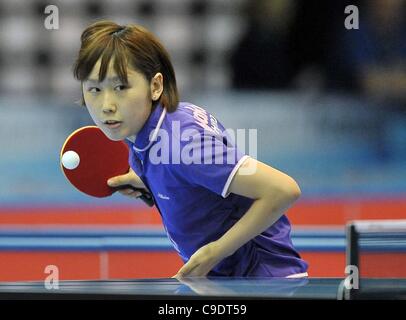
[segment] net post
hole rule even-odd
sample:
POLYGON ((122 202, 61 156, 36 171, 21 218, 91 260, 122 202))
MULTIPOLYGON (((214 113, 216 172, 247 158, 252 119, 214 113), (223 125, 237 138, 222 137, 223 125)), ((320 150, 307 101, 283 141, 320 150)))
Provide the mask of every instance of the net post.
MULTIPOLYGON (((346 229, 346 266, 355 266, 360 272, 359 249, 359 235, 357 230, 355 221, 352 221, 347 224, 346 229)), ((349 300, 355 299, 357 290, 349 289, 345 291, 345 298, 349 300)), ((361 276, 359 271, 360 278, 361 276)))

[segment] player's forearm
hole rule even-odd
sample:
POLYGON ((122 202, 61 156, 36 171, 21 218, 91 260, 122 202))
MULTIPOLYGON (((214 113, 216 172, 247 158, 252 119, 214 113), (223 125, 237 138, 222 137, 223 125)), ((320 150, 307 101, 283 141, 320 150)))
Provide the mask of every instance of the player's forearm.
POLYGON ((294 192, 281 194, 277 196, 266 196, 255 200, 250 208, 238 222, 223 235, 220 239, 216 241, 224 257, 231 255, 239 248, 247 242, 264 231, 276 222, 293 203, 297 200, 300 195, 300 190, 294 192))

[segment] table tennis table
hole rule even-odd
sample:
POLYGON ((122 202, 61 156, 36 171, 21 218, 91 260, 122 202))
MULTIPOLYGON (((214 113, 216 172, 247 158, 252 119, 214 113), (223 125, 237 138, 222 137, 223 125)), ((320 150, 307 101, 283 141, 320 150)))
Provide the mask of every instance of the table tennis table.
POLYGON ((205 277, 201 278, 185 278, 180 281, 173 278, 117 280, 71 281, 66 280, 58 282, 58 288, 47 289, 43 281, 27 282, 0 282, 0 299, 146 299, 168 299, 172 300, 191 299, 303 299, 332 300, 359 299, 406 299, 406 279, 360 279, 359 288, 351 290, 356 290, 356 294, 348 294, 343 278, 305 278, 297 279, 275 278, 246 278, 205 277))

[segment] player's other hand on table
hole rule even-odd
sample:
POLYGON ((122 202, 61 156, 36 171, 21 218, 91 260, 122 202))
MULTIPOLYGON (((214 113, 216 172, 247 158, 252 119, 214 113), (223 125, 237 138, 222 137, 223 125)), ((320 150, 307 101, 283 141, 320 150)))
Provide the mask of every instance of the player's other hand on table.
POLYGON ((202 277, 207 275, 222 259, 226 257, 217 242, 214 241, 204 246, 199 249, 191 256, 189 260, 178 272, 173 278, 190 277, 202 277))
POLYGON ((133 198, 137 198, 141 196, 141 192, 132 188, 143 189, 149 192, 148 190, 142 181, 132 169, 130 168, 126 174, 117 176, 110 178, 107 182, 110 187, 119 188, 118 192, 123 195, 128 196, 133 198))

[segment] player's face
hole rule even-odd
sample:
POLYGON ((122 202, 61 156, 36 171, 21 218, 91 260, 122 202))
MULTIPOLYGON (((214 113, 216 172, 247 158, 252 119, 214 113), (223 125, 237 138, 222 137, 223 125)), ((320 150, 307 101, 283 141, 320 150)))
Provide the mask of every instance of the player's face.
POLYGON ((148 118, 151 112, 152 103, 151 94, 151 85, 142 74, 128 67, 128 84, 127 86, 122 83, 114 70, 112 61, 110 62, 105 79, 101 82, 97 81, 101 62, 99 58, 87 80, 83 82, 82 89, 86 106, 94 122, 105 134, 110 139, 116 141, 125 139, 138 133, 148 118))

